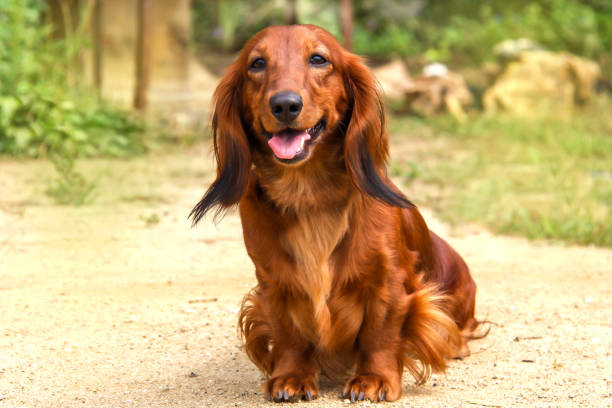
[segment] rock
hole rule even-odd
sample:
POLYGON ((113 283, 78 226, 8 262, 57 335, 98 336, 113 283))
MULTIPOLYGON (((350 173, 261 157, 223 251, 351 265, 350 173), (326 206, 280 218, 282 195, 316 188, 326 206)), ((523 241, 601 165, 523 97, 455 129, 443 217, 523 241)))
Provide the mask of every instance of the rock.
POLYGON ((574 99, 577 103, 582 104, 587 103, 592 95, 601 72, 599 66, 596 62, 581 58, 571 54, 567 54, 568 63, 572 78, 574 79, 575 89, 574 99))
POLYGON ((576 106, 587 102, 591 96, 600 71, 599 67, 595 62, 567 53, 556 53, 548 51, 523 51, 515 61, 508 62, 496 79, 494 83, 484 94, 483 101, 485 110, 492 113, 501 112, 506 112, 523 116, 546 115, 564 115, 572 112, 576 106))
POLYGON ((423 69, 423 76, 428 77, 446 77, 449 73, 448 67, 445 65, 437 62, 426 65, 423 69))
POLYGON ((405 102, 407 108, 427 117, 443 111, 448 111, 456 118, 462 122, 465 118, 464 107, 469 106, 474 101, 464 79, 460 74, 450 71, 447 67, 439 63, 434 63, 425 67, 422 75, 415 77, 412 83, 412 87, 407 90, 405 102))
POLYGON ((406 91, 412 87, 412 79, 404 63, 401 60, 397 59, 389 63, 373 69, 372 71, 380 84, 386 99, 393 103, 403 103, 406 91))
POLYGON ((445 65, 438 63, 428 64, 421 75, 412 79, 405 65, 401 60, 397 59, 389 63, 373 69, 374 74, 380 84, 386 99, 396 111, 413 111, 425 116, 430 116, 443 111, 449 111, 460 120, 464 119, 465 115, 463 107, 472 103, 472 97, 462 76, 449 70, 445 65))
POLYGON ((534 41, 527 38, 521 38, 519 39, 509 39, 495 45, 493 50, 496 57, 502 61, 517 60, 523 52, 530 51, 538 51, 546 49, 534 41))

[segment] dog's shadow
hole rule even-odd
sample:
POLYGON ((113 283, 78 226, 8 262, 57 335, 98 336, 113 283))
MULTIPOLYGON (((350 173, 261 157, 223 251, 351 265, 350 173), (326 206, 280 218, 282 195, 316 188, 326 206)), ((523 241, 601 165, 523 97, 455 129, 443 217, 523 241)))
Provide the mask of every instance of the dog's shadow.
MULTIPOLYGON (((207 356, 188 370, 175 378, 174 383, 161 391, 159 397, 174 406, 200 406, 208 404, 214 406, 232 406, 237 402, 247 406, 261 403, 265 401, 264 391, 262 386, 266 380, 265 376, 252 364, 243 351, 235 347, 231 347, 219 355, 207 356)), ((341 401, 345 399, 342 394, 344 384, 321 376, 319 383, 321 397, 318 401, 323 404, 336 400, 341 401)), ((414 380, 408 376, 404 376, 403 383, 403 396, 424 396, 431 395, 432 389, 415 385, 414 380)))

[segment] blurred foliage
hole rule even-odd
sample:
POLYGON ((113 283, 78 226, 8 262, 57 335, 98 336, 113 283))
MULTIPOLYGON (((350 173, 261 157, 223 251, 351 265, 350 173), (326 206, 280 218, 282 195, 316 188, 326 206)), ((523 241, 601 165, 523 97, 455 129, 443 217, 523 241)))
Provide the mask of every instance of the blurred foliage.
POLYGON ((536 239, 547 238, 582 244, 591 244, 612 247, 612 125, 611 117, 600 113, 612 110, 612 99, 602 94, 581 115, 566 119, 551 118, 529 119, 501 116, 476 116, 461 124, 449 116, 436 117, 426 121, 414 118, 395 118, 391 123, 391 133, 412 141, 417 151, 408 156, 418 164, 418 171, 415 176, 415 164, 402 157, 393 162, 392 172, 408 184, 412 183, 424 205, 432 207, 446 221, 457 223, 473 222, 485 224, 495 232, 525 235, 536 239))
POLYGON ((423 23, 420 30, 428 48, 424 50, 427 58, 445 61, 452 60, 466 64, 476 64, 491 58, 491 50, 495 44, 509 38, 529 38, 554 51, 564 50, 580 55, 596 59, 602 54, 609 51, 612 44, 612 5, 603 3, 595 5, 591 2, 579 0, 545 0, 533 1, 525 0, 503 1, 498 0, 480 1, 457 0, 452 2, 453 9, 441 7, 443 2, 432 2, 423 15, 424 20, 432 23, 423 23))
MULTIPOLYGON (((283 0, 192 0, 193 39, 198 46, 208 48, 214 51, 234 52, 240 49, 251 36, 267 26, 284 24, 284 8, 287 3, 283 0)), ((311 23, 320 25, 335 35, 340 34, 339 19, 337 5, 319 0, 296 0, 298 11, 298 18, 301 23, 311 23)))
MULTIPOLYGON (((424 0, 354 0, 354 43, 356 52, 376 58, 399 56, 424 57, 424 61, 440 61, 457 65, 478 65, 493 58, 493 45, 506 39, 529 38, 552 50, 564 50, 598 60, 604 59, 608 61, 612 44, 612 2, 607 0, 424 0)), ((205 0, 194 0, 193 23, 196 43, 219 50, 232 51, 239 49, 249 37, 265 26, 283 23, 284 1, 246 0, 215 1, 205 0)), ((320 25, 335 35, 339 35, 339 3, 319 0, 297 0, 299 22, 320 25)))
POLYGON ((79 172, 75 169, 75 161, 69 156, 54 154, 49 157, 54 165, 59 177, 49 182, 45 192, 50 197, 58 204, 71 205, 79 206, 90 202, 94 191, 96 187, 96 180, 88 180, 79 172))
POLYGON ((94 95, 80 88, 71 70, 78 52, 84 45, 83 37, 76 33, 63 40, 51 39, 52 26, 43 23, 43 14, 45 10, 45 2, 41 0, 0 0, 0 152, 17 156, 36 157, 57 154, 70 158, 83 156, 102 155, 121 156, 145 151, 141 136, 143 129, 141 124, 126 113, 103 103, 94 95))

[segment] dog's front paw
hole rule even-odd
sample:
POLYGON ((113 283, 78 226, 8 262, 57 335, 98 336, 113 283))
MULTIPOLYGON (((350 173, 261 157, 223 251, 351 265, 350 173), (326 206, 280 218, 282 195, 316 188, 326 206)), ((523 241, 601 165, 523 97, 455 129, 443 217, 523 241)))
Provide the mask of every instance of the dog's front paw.
POLYGON ((401 386, 394 385, 382 376, 378 374, 370 373, 357 375, 347 382, 344 388, 343 395, 346 398, 350 398, 351 402, 366 400, 374 402, 383 401, 393 401, 400 397, 401 390, 401 386))
POLYGON ((268 380, 265 386, 268 400, 276 402, 296 401, 300 399, 310 401, 320 395, 316 383, 316 379, 314 375, 298 374, 291 373, 285 375, 277 376, 268 380))

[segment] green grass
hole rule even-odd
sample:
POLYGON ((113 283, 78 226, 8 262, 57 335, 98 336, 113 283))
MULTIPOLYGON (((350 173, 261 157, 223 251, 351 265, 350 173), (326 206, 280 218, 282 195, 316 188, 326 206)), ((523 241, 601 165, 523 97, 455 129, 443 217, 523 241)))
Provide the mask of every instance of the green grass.
POLYGON ((97 180, 89 180, 75 169, 75 161, 70 157, 63 157, 58 155, 50 156, 50 158, 58 174, 57 178, 49 181, 45 193, 54 200, 55 204, 78 206, 91 203, 93 199, 93 193, 96 187, 97 180))
POLYGON ((532 120, 498 116, 492 117, 481 115, 459 124, 450 117, 439 117, 426 121, 414 118, 394 118, 391 122, 391 132, 399 145, 410 143, 410 153, 395 160, 391 168, 393 174, 400 175, 416 194, 415 199, 432 208, 445 220, 455 224, 472 222, 484 224, 496 232, 522 235, 535 239, 551 239, 574 243, 612 247, 612 114, 612 100, 600 96, 590 108, 571 118, 558 119, 546 118, 532 120))

